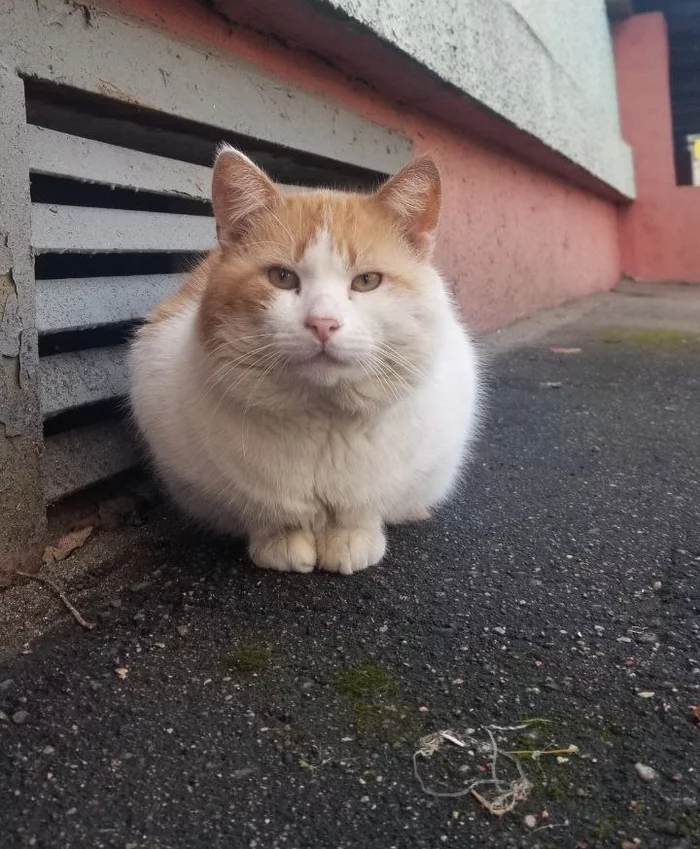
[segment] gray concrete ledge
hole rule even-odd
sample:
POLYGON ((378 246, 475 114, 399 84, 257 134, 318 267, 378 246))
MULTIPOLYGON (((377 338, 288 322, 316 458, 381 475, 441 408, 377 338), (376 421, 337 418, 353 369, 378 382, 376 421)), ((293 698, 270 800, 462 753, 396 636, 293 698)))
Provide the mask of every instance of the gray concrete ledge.
POLYGON ((555 15, 529 0, 435 0, 428 5, 425 0, 274 0, 261 4, 253 0, 214 0, 216 7, 227 17, 323 56, 342 71, 362 79, 389 96, 515 150, 518 155, 557 172, 586 187, 619 200, 635 196, 632 153, 620 135, 612 47, 603 3, 582 4, 563 0, 555 15))

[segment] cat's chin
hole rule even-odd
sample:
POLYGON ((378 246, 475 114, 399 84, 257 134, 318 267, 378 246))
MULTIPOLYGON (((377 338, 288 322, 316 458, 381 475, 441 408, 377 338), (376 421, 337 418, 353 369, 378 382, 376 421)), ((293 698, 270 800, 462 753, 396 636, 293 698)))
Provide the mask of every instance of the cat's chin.
POLYGON ((322 352, 309 359, 296 364, 296 368, 301 378, 316 385, 327 386, 333 386, 341 380, 353 375, 356 369, 354 364, 342 360, 326 352, 322 352))

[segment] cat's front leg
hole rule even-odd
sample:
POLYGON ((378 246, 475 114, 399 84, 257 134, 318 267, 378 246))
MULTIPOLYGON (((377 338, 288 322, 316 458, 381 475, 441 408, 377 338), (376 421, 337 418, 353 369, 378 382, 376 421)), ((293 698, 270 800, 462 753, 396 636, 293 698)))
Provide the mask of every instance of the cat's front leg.
POLYGON ((386 548, 386 539, 382 521, 378 519, 360 518, 350 515, 337 517, 335 522, 317 532, 317 546, 318 568, 344 575, 349 575, 375 564, 383 558, 386 548))
POLYGON ((285 529, 273 531, 251 532, 249 539, 249 554, 254 563, 259 567, 268 569, 306 573, 313 571, 317 560, 316 538, 310 531, 300 529, 285 529))

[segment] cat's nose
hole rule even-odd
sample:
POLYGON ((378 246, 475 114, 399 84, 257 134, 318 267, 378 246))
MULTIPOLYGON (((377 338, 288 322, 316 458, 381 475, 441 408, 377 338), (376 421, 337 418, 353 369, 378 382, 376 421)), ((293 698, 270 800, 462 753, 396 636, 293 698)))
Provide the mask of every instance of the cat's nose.
POLYGON ((312 331, 321 342, 325 343, 335 331, 339 329, 340 325, 337 320, 330 318, 312 316, 308 316, 305 322, 305 326, 312 331))

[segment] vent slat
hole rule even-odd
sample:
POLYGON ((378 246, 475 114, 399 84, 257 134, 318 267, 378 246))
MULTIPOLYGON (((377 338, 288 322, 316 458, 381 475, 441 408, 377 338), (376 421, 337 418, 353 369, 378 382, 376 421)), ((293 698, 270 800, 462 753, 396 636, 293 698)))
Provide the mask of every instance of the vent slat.
POLYGON ((135 467, 139 461, 139 455, 128 427, 122 421, 101 423, 78 428, 46 438, 42 466, 42 472, 45 500, 51 503, 77 491, 135 467))
POLYGON ((155 307, 158 302, 176 291, 182 282, 183 274, 155 274, 111 277, 73 278, 36 281, 37 309, 37 329, 40 334, 70 331, 139 319, 155 307))
POLYGON ((123 188, 169 195, 184 198, 206 201, 210 198, 212 169, 202 166, 137 151, 35 126, 28 125, 30 169, 34 173, 123 188))
POLYGON ((75 253, 152 252, 205 252, 213 246, 215 239, 215 230, 213 218, 206 216, 175 214, 115 209, 107 209, 36 203, 32 205, 32 245, 35 253, 75 253))
POLYGON ((120 345, 64 353, 43 357, 40 362, 41 401, 42 413, 45 418, 85 405, 107 400, 126 394, 128 383, 127 346, 120 345))

